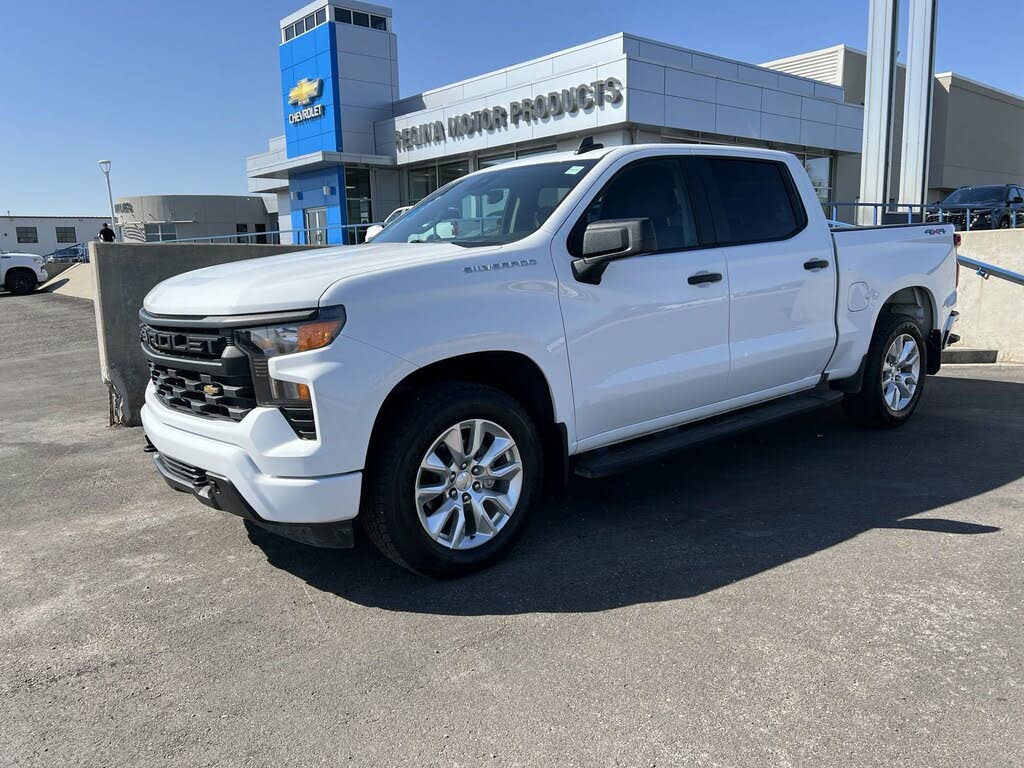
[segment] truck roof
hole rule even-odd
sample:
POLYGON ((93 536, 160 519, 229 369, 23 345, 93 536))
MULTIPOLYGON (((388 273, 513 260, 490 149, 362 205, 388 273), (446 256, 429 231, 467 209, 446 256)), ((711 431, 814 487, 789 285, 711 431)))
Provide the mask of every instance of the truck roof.
POLYGON ((575 160, 601 159, 611 156, 615 157, 654 150, 664 153, 733 155, 745 157, 758 157, 777 160, 789 156, 786 152, 756 147, 719 145, 688 143, 648 143, 640 144, 609 146, 590 149, 579 155, 576 151, 566 151, 534 155, 512 161, 483 170, 485 172, 496 169, 575 160))

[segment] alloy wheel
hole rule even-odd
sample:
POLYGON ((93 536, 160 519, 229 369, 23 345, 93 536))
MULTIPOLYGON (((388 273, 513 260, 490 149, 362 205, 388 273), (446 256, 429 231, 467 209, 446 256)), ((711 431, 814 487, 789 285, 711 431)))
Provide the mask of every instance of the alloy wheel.
POLYGON ((892 411, 899 412, 910 404, 919 385, 921 364, 919 347, 915 338, 908 334, 901 334, 894 339, 885 355, 882 367, 882 392, 884 401, 892 411))
POLYGON ((415 505, 422 526, 431 539, 444 547, 454 550, 472 549, 494 539, 501 531, 515 512, 523 487, 523 467, 519 449, 508 431, 493 421, 482 419, 469 419, 452 425, 437 437, 420 462, 414 490, 415 505))

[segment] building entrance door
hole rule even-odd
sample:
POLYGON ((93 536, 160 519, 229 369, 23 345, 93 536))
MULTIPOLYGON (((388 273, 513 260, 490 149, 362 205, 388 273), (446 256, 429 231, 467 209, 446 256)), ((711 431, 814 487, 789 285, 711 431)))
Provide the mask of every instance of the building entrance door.
POLYGON ((326 208, 313 208, 304 210, 305 238, 306 244, 313 244, 322 245, 327 243, 327 212, 326 208))

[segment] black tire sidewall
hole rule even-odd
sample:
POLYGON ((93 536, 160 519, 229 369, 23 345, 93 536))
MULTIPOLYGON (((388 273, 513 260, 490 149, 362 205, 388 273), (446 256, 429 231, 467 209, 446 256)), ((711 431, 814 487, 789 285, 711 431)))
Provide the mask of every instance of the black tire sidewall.
POLYGON ((454 384, 435 388, 421 396, 406 413, 407 423, 392 434, 388 447, 378 455, 376 496, 371 514, 380 515, 394 547, 406 565, 417 572, 440 577, 455 577, 488 567, 509 552, 523 532, 542 488, 543 458, 540 438, 535 425, 522 405, 500 390, 480 385, 454 384), (459 422, 475 418, 489 419, 508 431, 519 449, 524 476, 520 498, 513 514, 497 536, 493 540, 471 549, 452 550, 430 539, 420 522, 414 501, 414 489, 420 462, 437 437, 446 429, 459 422))
POLYGON ((927 350, 922 329, 915 319, 909 316, 893 314, 880 323, 873 344, 864 383, 871 406, 883 426, 897 426, 907 421, 913 414, 918 406, 925 387, 927 366, 927 350), (882 369, 886 353, 896 337, 904 334, 911 335, 917 343, 920 357, 920 374, 917 387, 909 404, 904 408, 898 411, 893 410, 884 399, 881 386, 882 369))
POLYGON ((7 279, 7 288, 13 293, 17 295, 25 295, 31 293, 36 287, 37 281, 27 273, 23 271, 18 271, 7 279))

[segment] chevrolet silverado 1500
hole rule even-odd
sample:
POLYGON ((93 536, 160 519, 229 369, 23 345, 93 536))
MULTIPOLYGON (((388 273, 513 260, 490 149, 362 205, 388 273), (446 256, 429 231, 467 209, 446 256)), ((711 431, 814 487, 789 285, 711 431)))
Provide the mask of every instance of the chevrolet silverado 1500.
POLYGON ((952 224, 830 230, 810 181, 796 157, 771 150, 679 145, 645 145, 605 148, 595 145, 482 170, 454 181, 423 200, 366 245, 330 248, 210 267, 171 278, 151 290, 141 311, 142 345, 153 374, 142 416, 158 469, 172 487, 282 534, 315 544, 345 546, 357 515, 374 543, 395 562, 426 575, 455 576, 487 566, 511 549, 542 497, 544 477, 601 476, 710 438, 841 400, 848 415, 863 426, 895 427, 912 417, 944 346, 955 340, 956 262, 952 224))

